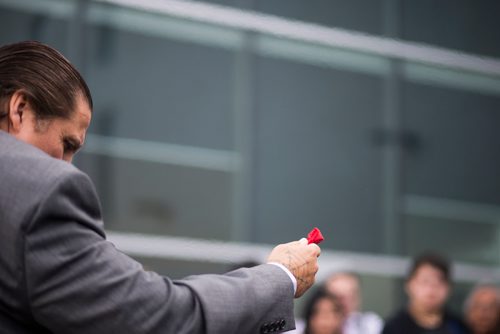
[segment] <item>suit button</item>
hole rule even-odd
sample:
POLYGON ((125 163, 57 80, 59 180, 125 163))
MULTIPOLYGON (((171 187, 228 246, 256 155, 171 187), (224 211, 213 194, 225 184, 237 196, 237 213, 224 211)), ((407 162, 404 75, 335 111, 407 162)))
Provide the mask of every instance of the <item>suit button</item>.
POLYGON ((273 322, 271 327, 273 331, 276 331, 279 326, 278 322, 273 322))

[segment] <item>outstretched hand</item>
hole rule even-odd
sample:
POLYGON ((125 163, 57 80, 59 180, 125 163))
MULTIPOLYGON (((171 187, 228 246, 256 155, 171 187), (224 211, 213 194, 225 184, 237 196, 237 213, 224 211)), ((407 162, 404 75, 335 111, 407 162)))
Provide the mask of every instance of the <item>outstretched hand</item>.
POLYGON ((315 276, 318 270, 318 264, 317 259, 322 251, 316 243, 308 244, 307 239, 303 238, 301 240, 279 245, 275 247, 268 257, 268 262, 276 262, 283 265, 293 274, 297 281, 297 289, 295 294, 295 298, 299 297, 312 286, 315 280, 315 276))

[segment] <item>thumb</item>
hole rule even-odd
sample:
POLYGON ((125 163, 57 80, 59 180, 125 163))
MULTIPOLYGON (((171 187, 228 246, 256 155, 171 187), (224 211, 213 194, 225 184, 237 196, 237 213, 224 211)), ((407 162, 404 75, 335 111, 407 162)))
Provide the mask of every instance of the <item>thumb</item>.
POLYGON ((307 245, 308 244, 308 240, 305 238, 301 238, 299 241, 299 243, 303 245, 307 245))

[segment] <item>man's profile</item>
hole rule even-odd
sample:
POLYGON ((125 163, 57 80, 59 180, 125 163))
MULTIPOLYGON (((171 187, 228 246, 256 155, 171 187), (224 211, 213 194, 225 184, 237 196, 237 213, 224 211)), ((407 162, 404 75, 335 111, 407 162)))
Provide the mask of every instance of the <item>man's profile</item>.
POLYGON ((0 47, 0 296, 0 333, 256 333, 280 332, 294 328, 293 298, 300 296, 313 284, 320 250, 318 246, 302 240, 276 246, 269 256, 267 264, 237 270, 224 275, 199 275, 176 281, 142 269, 140 264, 118 251, 105 237, 99 202, 92 183, 87 176, 69 163, 78 149, 84 144, 86 132, 92 117, 92 98, 86 83, 73 66, 57 50, 38 42, 23 42, 0 47))

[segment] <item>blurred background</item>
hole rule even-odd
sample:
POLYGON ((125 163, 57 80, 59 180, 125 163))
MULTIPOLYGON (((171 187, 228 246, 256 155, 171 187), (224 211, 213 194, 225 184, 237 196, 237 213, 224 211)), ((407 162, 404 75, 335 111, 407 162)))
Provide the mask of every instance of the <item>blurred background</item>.
POLYGON ((109 240, 149 268, 174 278, 192 274, 225 271, 243 261, 262 261, 274 244, 300 239, 315 225, 325 234, 319 281, 337 269, 359 272, 363 285, 364 308, 386 316, 405 301, 402 283, 410 258, 429 248, 443 253, 455 263, 455 286, 450 305, 459 311, 464 297, 474 283, 484 279, 500 280, 500 5, 499 1, 436 0, 317 0, 222 0, 201 2, 157 0, 0 0, 0 44, 33 39, 55 46, 75 64, 89 83, 94 99, 94 116, 85 147, 74 163, 92 177, 101 199, 109 240))

